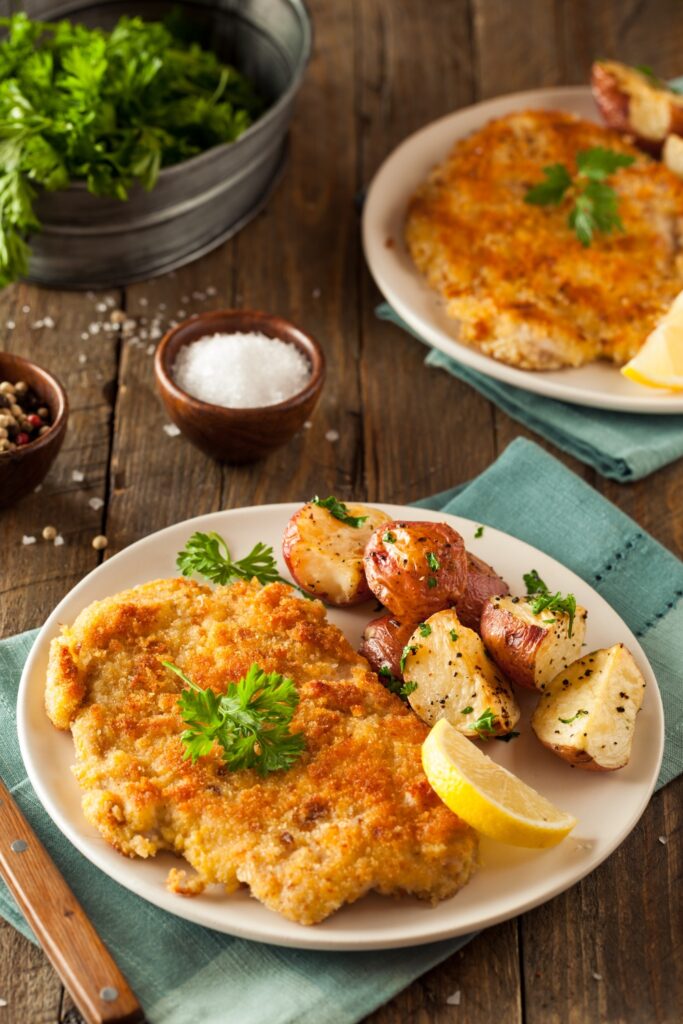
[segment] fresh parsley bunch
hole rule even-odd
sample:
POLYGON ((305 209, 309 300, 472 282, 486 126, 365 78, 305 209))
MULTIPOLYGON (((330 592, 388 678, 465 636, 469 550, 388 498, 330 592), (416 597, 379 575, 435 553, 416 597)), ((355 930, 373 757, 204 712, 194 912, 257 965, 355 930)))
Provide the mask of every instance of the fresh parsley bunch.
POLYGON ((71 181, 84 181, 92 194, 126 199, 135 182, 150 190, 155 185, 161 168, 182 161, 218 144, 235 140, 261 111, 262 104, 249 82, 235 69, 220 62, 216 55, 175 38, 164 24, 123 16, 111 32, 63 21, 56 23, 33 21, 24 12, 0 20, 8 35, 0 43, 0 287, 27 273, 29 252, 26 236, 40 226, 33 207, 38 189, 53 190, 67 187, 71 181))
POLYGON ((260 542, 242 559, 233 561, 225 540, 218 533, 212 532, 206 533, 196 532, 189 538, 184 549, 178 553, 176 563, 183 576, 190 576, 194 573, 201 575, 215 584, 224 585, 235 579, 251 580, 255 578, 264 585, 274 582, 287 582, 279 574, 272 548, 260 542))
POLYGON ((179 668, 170 662, 163 662, 164 666, 178 675, 187 687, 180 693, 179 704, 182 718, 188 727, 180 736, 185 747, 184 758, 194 762, 200 757, 209 754, 216 742, 221 746, 225 763, 230 770, 253 768, 264 776, 271 772, 290 768, 305 750, 304 736, 290 733, 289 727, 300 698, 293 681, 276 673, 267 673, 254 663, 245 676, 219 696, 211 688, 203 689, 197 685, 179 668))
POLYGON ((568 217, 568 223, 584 247, 590 246, 594 232, 609 233, 615 229, 624 230, 618 211, 618 195, 606 179, 620 168, 630 166, 635 158, 600 146, 578 152, 576 157, 577 173, 573 178, 565 165, 558 163, 543 168, 544 180, 528 189, 524 198, 527 203, 540 206, 560 204, 567 193, 574 199, 568 217))

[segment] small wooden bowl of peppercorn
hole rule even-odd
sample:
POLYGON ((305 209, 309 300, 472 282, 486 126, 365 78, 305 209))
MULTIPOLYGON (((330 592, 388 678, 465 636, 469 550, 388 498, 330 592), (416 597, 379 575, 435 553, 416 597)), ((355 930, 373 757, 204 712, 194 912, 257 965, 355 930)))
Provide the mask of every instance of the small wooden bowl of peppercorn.
POLYGON ((159 344, 155 356, 155 372, 157 387, 170 418, 191 442, 217 460, 234 464, 247 463, 262 458, 291 439, 310 416, 321 393, 325 375, 325 359, 321 347, 314 338, 293 324, 279 317, 258 311, 228 309, 203 313, 179 324, 168 332, 159 344), (204 384, 213 400, 196 397, 179 383, 178 366, 187 360, 189 349, 196 350, 207 342, 213 347, 209 364, 204 366, 204 384), (265 404, 248 404, 250 395, 264 395, 270 382, 277 389, 281 382, 274 379, 280 371, 289 375, 297 361, 301 367, 301 378, 289 378, 290 390, 282 400, 264 398, 265 404), (245 359, 249 366, 254 388, 245 387, 238 406, 220 404, 222 385, 229 385, 245 375, 245 359), (216 360, 216 345, 233 344, 232 355, 216 360))
POLYGON ((68 415, 68 400, 63 387, 57 379, 37 364, 13 354, 0 352, 0 508, 11 505, 32 491, 44 478, 61 447, 66 430, 68 415))

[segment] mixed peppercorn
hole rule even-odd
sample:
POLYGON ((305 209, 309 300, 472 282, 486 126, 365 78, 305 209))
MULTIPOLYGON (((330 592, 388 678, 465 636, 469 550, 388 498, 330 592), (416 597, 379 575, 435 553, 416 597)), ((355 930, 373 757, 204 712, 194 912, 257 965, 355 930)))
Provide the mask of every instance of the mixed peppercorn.
POLYGON ((3 380, 0 384, 0 455, 24 446, 44 435, 52 425, 50 410, 24 381, 11 382, 3 380))

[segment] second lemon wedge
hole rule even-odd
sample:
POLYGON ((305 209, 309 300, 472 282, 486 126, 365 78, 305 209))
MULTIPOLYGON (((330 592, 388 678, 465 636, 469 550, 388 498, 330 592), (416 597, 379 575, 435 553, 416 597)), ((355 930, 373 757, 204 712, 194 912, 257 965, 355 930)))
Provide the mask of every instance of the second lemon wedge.
POLYGON ((422 751, 423 766, 430 785, 449 808, 472 827, 488 837, 514 845, 532 848, 544 848, 557 845, 577 823, 574 817, 556 808, 553 804, 506 769, 493 761, 446 720, 441 718, 432 729, 423 744, 422 751))
POLYGON ((666 315, 649 336, 636 356, 620 369, 623 375, 643 385, 675 391, 683 391, 683 291, 675 299, 666 315))

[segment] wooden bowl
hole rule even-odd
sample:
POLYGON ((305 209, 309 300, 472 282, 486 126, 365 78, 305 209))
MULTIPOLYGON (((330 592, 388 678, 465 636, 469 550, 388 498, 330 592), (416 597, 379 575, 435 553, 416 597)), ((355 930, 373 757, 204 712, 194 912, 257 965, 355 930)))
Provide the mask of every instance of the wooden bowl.
POLYGON ((52 423, 49 431, 26 445, 9 452, 0 453, 0 507, 6 507, 16 502, 34 489, 44 478, 62 446, 68 419, 68 402, 65 390, 59 381, 39 365, 16 355, 0 352, 0 381, 9 380, 12 384, 20 380, 25 381, 50 411, 52 423))
MULTIPOLYGON (((284 319, 257 311, 231 309, 204 313, 185 321, 169 331, 160 342, 155 355, 155 373, 157 386, 170 418, 193 444, 220 461, 237 464, 255 461, 284 444, 302 427, 314 408, 322 389, 325 373, 325 358, 320 346, 312 337, 284 319), (255 408, 228 408, 196 399, 180 388, 173 379, 172 370, 181 347, 215 333, 251 333, 259 333, 295 345, 311 364, 311 375, 304 389, 281 403, 255 408)), ((263 372, 263 367, 257 367, 255 372, 263 372)))

